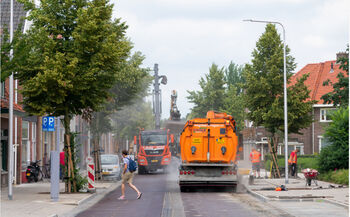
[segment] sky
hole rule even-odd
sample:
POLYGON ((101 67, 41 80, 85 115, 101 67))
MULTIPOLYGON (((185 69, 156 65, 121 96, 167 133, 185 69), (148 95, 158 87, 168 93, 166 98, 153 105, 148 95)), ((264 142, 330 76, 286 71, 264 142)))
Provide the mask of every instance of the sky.
MULTIPOLYGON (((231 61, 236 64, 244 65, 251 62, 251 55, 256 43, 265 30, 265 24, 260 23, 242 22, 246 19, 277 21, 283 23, 286 33, 286 43, 289 47, 297 65, 295 73, 310 63, 317 63, 336 59, 336 53, 345 50, 349 40, 349 0, 228 0, 110 0, 114 5, 113 18, 119 18, 129 26, 127 34, 134 46, 133 51, 141 51, 146 57, 143 67, 153 68, 154 64, 158 62, 159 74, 167 76, 169 83, 160 86, 162 93, 162 119, 169 117, 171 91, 175 89, 178 93, 177 105, 181 113, 181 117, 185 117, 190 112, 193 105, 187 101, 188 90, 200 90, 199 79, 209 72, 209 67, 214 63, 222 67, 227 67, 231 61)), ((282 28, 277 25, 277 31, 282 35, 282 28)))

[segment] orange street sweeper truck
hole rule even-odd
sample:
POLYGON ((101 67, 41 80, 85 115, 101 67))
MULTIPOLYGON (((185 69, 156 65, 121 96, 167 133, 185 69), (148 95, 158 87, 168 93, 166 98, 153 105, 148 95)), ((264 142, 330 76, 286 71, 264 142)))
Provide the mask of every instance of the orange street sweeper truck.
POLYGON ((225 113, 217 113, 213 111, 208 111, 206 118, 197 118, 187 121, 180 136, 181 158, 181 164, 179 167, 179 180, 180 190, 183 191, 189 187, 208 186, 223 186, 235 188, 238 182, 236 159, 236 157, 238 146, 238 139, 236 133, 236 123, 232 116, 228 115, 225 113))

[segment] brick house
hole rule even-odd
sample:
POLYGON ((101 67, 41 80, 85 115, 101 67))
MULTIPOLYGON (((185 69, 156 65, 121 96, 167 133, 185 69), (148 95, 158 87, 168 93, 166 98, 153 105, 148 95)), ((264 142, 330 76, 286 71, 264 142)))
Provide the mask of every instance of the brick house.
MULTIPOLYGON (((41 151, 41 119, 35 116, 29 116, 23 109, 21 102, 23 98, 21 94, 17 91, 20 87, 17 80, 14 80, 13 84, 14 90, 13 103, 14 101, 13 109, 13 117, 14 121, 13 126, 14 127, 13 132, 14 168, 14 184, 19 184, 26 181, 24 174, 27 166, 32 160, 40 159, 41 151)), ((8 154, 9 112, 9 77, 5 81, 0 83, 0 94, 1 116, 1 150, 0 158, 1 176, 1 180, 2 186, 7 185, 8 158, 8 154)), ((10 21, 10 0, 0 0, 1 12, 1 16, 0 37, 5 28, 9 29, 10 21)), ((22 18, 25 17, 27 12, 23 10, 23 6, 15 0, 14 2, 14 15, 13 19, 14 23, 14 32, 17 29, 22 18)), ((27 27, 23 24, 22 31, 27 27)))
MULTIPOLYGON (((325 127, 329 125, 330 120, 327 114, 331 110, 336 108, 333 104, 325 104, 321 98, 325 94, 331 92, 334 88, 331 86, 323 86, 323 82, 327 81, 329 79, 332 83, 336 83, 338 81, 337 76, 341 71, 345 76, 348 76, 346 72, 338 67, 341 65, 336 63, 336 59, 331 61, 321 62, 322 63, 309 64, 304 67, 298 72, 292 76, 290 85, 295 84, 297 79, 303 75, 309 73, 309 76, 305 83, 309 90, 311 90, 310 95, 310 100, 315 100, 318 102, 313 105, 312 115, 314 120, 310 127, 302 130, 303 135, 294 134, 290 134, 289 137, 290 140, 295 142, 295 147, 301 148, 305 154, 319 153, 323 147, 327 145, 327 141, 323 137, 325 127)), ((337 60, 340 55, 344 55, 344 53, 337 53, 337 60)))
MULTIPOLYGON (((310 99, 318 102, 313 105, 312 114, 314 121, 310 126, 299 131, 303 134, 302 135, 296 134, 289 134, 288 139, 288 151, 289 153, 296 148, 300 149, 300 154, 308 154, 319 153, 322 148, 328 144, 323 137, 325 127, 329 124, 330 120, 327 114, 331 110, 336 108, 333 104, 325 104, 321 98, 325 94, 331 92, 334 88, 331 86, 323 86, 323 82, 329 79, 333 83, 337 82, 337 76, 341 71, 346 76, 347 76, 346 72, 338 68, 341 66, 335 60, 318 63, 308 64, 291 77, 289 86, 296 83, 297 79, 304 75, 309 73, 309 77, 305 82, 305 84, 311 92, 310 93, 310 99)), ((255 147, 261 151, 262 155, 269 152, 267 141, 269 134, 262 126, 254 127, 252 122, 246 120, 244 130, 242 130, 243 138, 244 152, 245 160, 248 157, 252 147, 255 147)), ((285 154, 281 137, 278 148, 278 154, 285 154)), ((341 55, 345 53, 337 53, 337 59, 341 55)))

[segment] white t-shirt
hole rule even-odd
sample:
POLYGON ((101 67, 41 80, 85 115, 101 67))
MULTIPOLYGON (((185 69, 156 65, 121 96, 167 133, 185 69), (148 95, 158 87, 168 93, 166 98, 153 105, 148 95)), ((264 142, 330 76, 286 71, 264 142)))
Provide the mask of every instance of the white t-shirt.
POLYGON ((129 172, 128 166, 129 164, 129 158, 127 157, 123 157, 124 166, 125 165, 127 165, 127 168, 125 172, 129 172))

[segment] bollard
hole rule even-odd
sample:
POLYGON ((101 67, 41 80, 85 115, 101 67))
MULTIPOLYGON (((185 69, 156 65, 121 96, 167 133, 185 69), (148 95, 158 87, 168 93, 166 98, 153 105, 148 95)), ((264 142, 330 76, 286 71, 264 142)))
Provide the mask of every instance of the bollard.
POLYGON ((91 163, 91 162, 87 164, 88 180, 88 188, 89 192, 95 192, 96 188, 95 190, 95 172, 94 163, 91 163))

